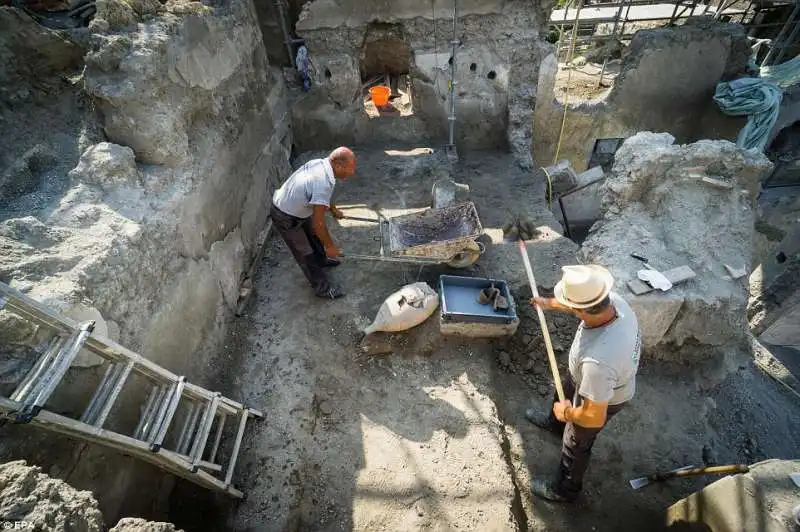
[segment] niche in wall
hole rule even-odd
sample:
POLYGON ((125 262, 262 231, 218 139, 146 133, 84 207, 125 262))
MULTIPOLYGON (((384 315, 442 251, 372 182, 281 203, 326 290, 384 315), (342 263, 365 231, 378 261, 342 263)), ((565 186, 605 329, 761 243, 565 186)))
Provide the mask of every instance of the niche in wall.
POLYGON ((365 111, 372 117, 383 116, 406 116, 413 115, 412 83, 410 77, 412 58, 412 51, 404 36, 403 26, 399 24, 373 23, 367 28, 359 59, 360 73, 363 91, 362 98, 365 111), (370 95, 370 89, 377 86, 384 86, 390 89, 390 98, 386 105, 376 106, 370 95))

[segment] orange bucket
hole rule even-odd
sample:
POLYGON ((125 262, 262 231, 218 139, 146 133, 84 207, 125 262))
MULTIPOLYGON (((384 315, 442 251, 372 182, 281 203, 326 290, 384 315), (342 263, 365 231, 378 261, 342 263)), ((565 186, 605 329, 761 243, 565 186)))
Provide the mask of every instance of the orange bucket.
POLYGON ((391 91, 390 87, 382 86, 374 86, 369 89, 369 93, 372 100, 374 104, 378 107, 385 106, 388 104, 391 91))

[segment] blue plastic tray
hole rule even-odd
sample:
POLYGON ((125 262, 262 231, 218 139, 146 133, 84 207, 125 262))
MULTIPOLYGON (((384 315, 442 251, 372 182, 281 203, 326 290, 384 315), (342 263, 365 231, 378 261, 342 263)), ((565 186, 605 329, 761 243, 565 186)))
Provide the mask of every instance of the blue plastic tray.
POLYGON ((441 275, 439 279, 439 289, 442 320, 454 322, 473 322, 507 324, 513 322, 517 317, 515 304, 505 281, 486 278, 441 275), (500 294, 509 300, 509 309, 495 311, 490 305, 482 305, 477 301, 480 290, 489 287, 493 281, 495 288, 500 289, 500 294))

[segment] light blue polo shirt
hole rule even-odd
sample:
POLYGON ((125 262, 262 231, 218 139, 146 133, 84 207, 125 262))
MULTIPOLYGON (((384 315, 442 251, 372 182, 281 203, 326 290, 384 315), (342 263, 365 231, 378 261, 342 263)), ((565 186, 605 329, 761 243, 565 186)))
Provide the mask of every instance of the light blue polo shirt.
POLYGON ((307 218, 313 215, 313 205, 321 205, 329 207, 335 184, 335 179, 332 167, 328 158, 310 160, 291 175, 273 195, 273 205, 286 214, 300 218, 307 218))

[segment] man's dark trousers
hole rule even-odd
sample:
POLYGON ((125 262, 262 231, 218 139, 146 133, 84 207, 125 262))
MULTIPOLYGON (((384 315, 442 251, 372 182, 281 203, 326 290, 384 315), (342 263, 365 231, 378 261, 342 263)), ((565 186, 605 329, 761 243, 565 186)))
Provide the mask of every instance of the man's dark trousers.
POLYGON ((327 257, 322 243, 313 230, 311 217, 307 218, 299 218, 285 213, 273 205, 270 211, 270 215, 276 228, 284 241, 289 248, 302 271, 317 294, 324 294, 330 289, 330 285, 322 266, 325 262, 327 257))
MULTIPOLYGON (((576 498, 581 490, 584 475, 588 467, 594 442, 603 427, 599 428, 585 428, 571 422, 564 424, 558 421, 553 413, 551 408, 549 421, 554 430, 561 431, 563 428, 562 447, 562 452, 557 475, 556 489, 561 494, 569 498, 576 498)), ((582 398, 575 395, 575 386, 570 374, 561 377, 565 398, 572 399, 575 407, 580 406, 582 398)), ((610 421, 612 417, 625 407, 627 403, 608 405, 606 424, 610 421)), ((555 392, 553 402, 558 402, 557 392, 555 392)))

